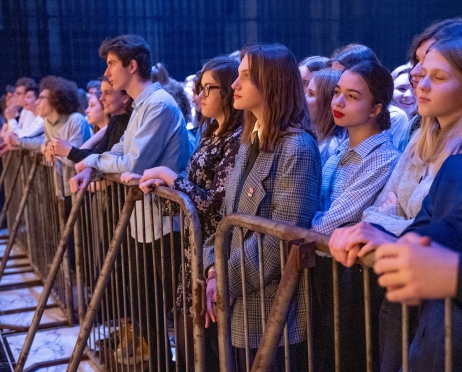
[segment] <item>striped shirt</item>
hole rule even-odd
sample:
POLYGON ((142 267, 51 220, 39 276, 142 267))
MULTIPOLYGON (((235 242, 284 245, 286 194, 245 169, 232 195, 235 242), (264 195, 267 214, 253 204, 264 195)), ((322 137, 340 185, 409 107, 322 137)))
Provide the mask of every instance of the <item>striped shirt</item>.
POLYGON ((372 205, 376 197, 388 180, 401 154, 393 145, 391 135, 386 132, 381 132, 366 139, 355 148, 349 149, 349 140, 344 141, 338 148, 335 154, 324 165, 322 173, 322 185, 319 211, 315 213, 312 223, 312 228, 320 233, 331 234, 333 230, 346 224, 360 222, 364 209, 372 205))

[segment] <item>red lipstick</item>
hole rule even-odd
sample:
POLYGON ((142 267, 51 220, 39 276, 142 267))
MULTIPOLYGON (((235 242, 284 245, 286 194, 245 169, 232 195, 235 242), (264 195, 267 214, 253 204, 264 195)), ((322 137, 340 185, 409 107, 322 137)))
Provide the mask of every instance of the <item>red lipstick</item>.
POLYGON ((334 117, 339 118, 341 118, 346 115, 341 112, 336 110, 333 110, 333 113, 334 117))

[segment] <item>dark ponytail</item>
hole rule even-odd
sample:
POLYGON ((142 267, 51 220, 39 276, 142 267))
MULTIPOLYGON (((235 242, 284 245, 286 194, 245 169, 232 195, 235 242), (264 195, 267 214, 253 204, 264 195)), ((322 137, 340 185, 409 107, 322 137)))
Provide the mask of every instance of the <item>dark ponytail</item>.
POLYGON ((391 125, 390 114, 387 108, 391 101, 393 95, 394 83, 390 73, 382 64, 374 61, 364 61, 355 65, 348 70, 361 76, 362 79, 366 82, 376 104, 381 104, 382 108, 376 119, 378 125, 381 131, 389 129, 391 125))
POLYGON ((381 131, 388 130, 391 126, 391 122, 390 113, 387 107, 382 107, 381 111, 378 115, 376 119, 377 123, 378 124, 381 131))

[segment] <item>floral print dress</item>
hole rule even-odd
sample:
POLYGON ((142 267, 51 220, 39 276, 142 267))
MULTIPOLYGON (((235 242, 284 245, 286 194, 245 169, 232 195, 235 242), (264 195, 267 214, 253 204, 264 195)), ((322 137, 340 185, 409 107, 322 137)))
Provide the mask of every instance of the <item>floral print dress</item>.
MULTIPOLYGON (((225 185, 227 176, 233 168, 235 163, 235 158, 239 150, 242 128, 238 129, 224 138, 213 135, 201 139, 198 147, 191 157, 188 167, 186 178, 180 176, 175 179, 171 187, 188 195, 197 210, 201 225, 203 242, 210 236, 215 233, 218 224, 221 219, 220 209, 225 195, 225 185)), ((183 293, 186 297, 188 312, 192 304, 191 271, 191 251, 186 241, 185 248, 185 290, 183 290, 181 280, 179 280, 176 305, 179 311, 183 312, 183 293)))

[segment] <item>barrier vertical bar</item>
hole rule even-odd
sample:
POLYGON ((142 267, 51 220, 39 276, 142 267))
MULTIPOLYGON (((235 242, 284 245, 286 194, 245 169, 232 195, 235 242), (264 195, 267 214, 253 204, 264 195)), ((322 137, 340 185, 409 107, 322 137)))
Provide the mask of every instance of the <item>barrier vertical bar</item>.
POLYGON ((0 269, 0 281, 4 273, 7 263, 9 257, 12 249, 21 220, 27 201, 37 169, 38 165, 38 159, 37 157, 31 169, 21 201, 15 219, 12 229, 9 232, 9 236, 6 249, 2 258, 0 269))
POLYGON ((64 256, 68 241, 73 229, 79 213, 86 190, 82 190, 77 193, 76 201, 73 207, 70 215, 65 227, 55 256, 46 281, 35 313, 30 326, 22 349, 15 368, 15 372, 21 372, 24 367, 39 325, 54 283, 64 256))
POLYGON ((445 311, 444 310, 445 317, 445 372, 451 372, 452 370, 452 312, 452 298, 448 297, 444 299, 445 311))
POLYGON ((363 271, 363 276, 364 298, 365 322, 366 351, 366 358, 367 372, 372 372, 372 341, 371 320, 370 297, 370 284, 369 286, 370 281, 369 277, 370 277, 368 268, 362 265, 363 271))
POLYGON ((86 342, 90 334, 103 294, 109 280, 111 271, 120 249, 120 246, 125 234, 130 218, 132 212, 135 206, 136 200, 142 199, 142 192, 137 186, 130 189, 120 216, 107 256, 101 271, 100 276, 91 300, 83 323, 72 355, 67 370, 69 372, 76 372, 84 351, 86 342))

